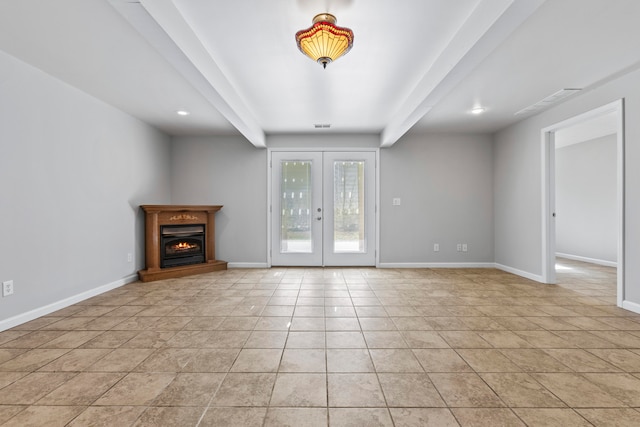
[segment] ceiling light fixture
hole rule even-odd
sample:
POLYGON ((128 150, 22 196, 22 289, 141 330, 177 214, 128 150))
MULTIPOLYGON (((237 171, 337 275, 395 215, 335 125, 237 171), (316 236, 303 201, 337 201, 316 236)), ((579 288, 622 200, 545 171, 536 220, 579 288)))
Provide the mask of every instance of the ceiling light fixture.
POLYGON ((475 107, 471 109, 471 113, 477 115, 482 113, 486 110, 485 109, 484 107, 475 107))
POLYGON ((177 114, 181 116, 186 116, 190 115, 190 112, 185 110, 180 110, 176 111, 177 114))
POLYGON ((317 14, 313 19, 313 24, 310 28, 298 31, 295 36, 298 48, 306 55, 326 68, 326 65, 340 57, 349 51, 353 44, 354 35, 352 29, 336 26, 336 17, 328 13, 317 14))

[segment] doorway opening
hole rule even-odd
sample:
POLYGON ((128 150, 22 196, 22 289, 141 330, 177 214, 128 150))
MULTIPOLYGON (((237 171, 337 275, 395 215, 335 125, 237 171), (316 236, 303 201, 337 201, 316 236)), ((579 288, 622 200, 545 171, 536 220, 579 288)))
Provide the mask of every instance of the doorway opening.
MULTIPOLYGON (((542 212, 543 238, 543 283, 556 283, 556 255, 574 260, 616 267, 616 299, 618 306, 622 306, 624 299, 624 166, 623 101, 620 100, 548 127, 542 130, 543 174, 543 208, 542 212), (598 150, 611 156, 614 164, 593 160, 592 165, 579 164, 581 158, 593 157, 598 150), (584 214, 580 215, 579 210, 590 204, 601 211, 595 215, 584 214), (595 173, 589 174, 587 168, 599 169, 604 179, 598 180, 595 173), (582 234, 576 228, 576 222, 583 222, 582 234), (583 142, 584 146, 572 145, 583 142), (602 205, 613 202, 613 206, 602 205)), ((559 268, 567 268, 561 264, 559 268)))

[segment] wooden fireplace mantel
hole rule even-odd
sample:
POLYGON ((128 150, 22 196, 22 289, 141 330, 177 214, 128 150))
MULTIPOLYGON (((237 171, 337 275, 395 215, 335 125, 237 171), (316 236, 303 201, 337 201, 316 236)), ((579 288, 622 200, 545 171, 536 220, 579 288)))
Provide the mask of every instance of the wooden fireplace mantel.
POLYGON ((180 277, 227 269, 227 262, 215 259, 215 213, 221 209, 222 205, 140 205, 145 213, 145 253, 146 269, 138 271, 139 279, 144 282, 180 277), (164 268, 160 268, 160 246, 161 242, 160 235, 161 225, 188 225, 190 224, 205 224, 205 242, 206 262, 197 264, 164 268))

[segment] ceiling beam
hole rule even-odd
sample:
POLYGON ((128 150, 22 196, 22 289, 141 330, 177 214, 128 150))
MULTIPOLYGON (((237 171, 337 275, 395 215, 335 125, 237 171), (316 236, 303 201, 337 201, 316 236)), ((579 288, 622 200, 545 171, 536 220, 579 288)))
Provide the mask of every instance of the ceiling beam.
POLYGON ((456 86, 541 5, 547 0, 502 0, 498 2, 480 2, 455 36, 429 69, 381 133, 380 147, 390 147, 396 142, 456 86))
POLYGON ((254 146, 262 148, 266 147, 264 132, 250 110, 189 26, 171 0, 159 0, 132 2, 125 0, 109 0, 114 7, 169 63, 173 65, 192 86, 196 89, 254 146))

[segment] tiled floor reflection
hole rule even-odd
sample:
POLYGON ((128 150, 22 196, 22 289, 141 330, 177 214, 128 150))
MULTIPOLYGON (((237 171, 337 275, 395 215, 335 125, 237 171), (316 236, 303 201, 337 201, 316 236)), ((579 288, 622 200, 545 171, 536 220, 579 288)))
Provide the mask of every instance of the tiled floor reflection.
POLYGON ((4 426, 432 426, 640 426, 640 316, 615 307, 615 270, 559 259, 558 286, 540 284, 496 270, 456 269, 306 269, 234 270, 144 284, 134 283, 0 333, 0 424, 4 426))

